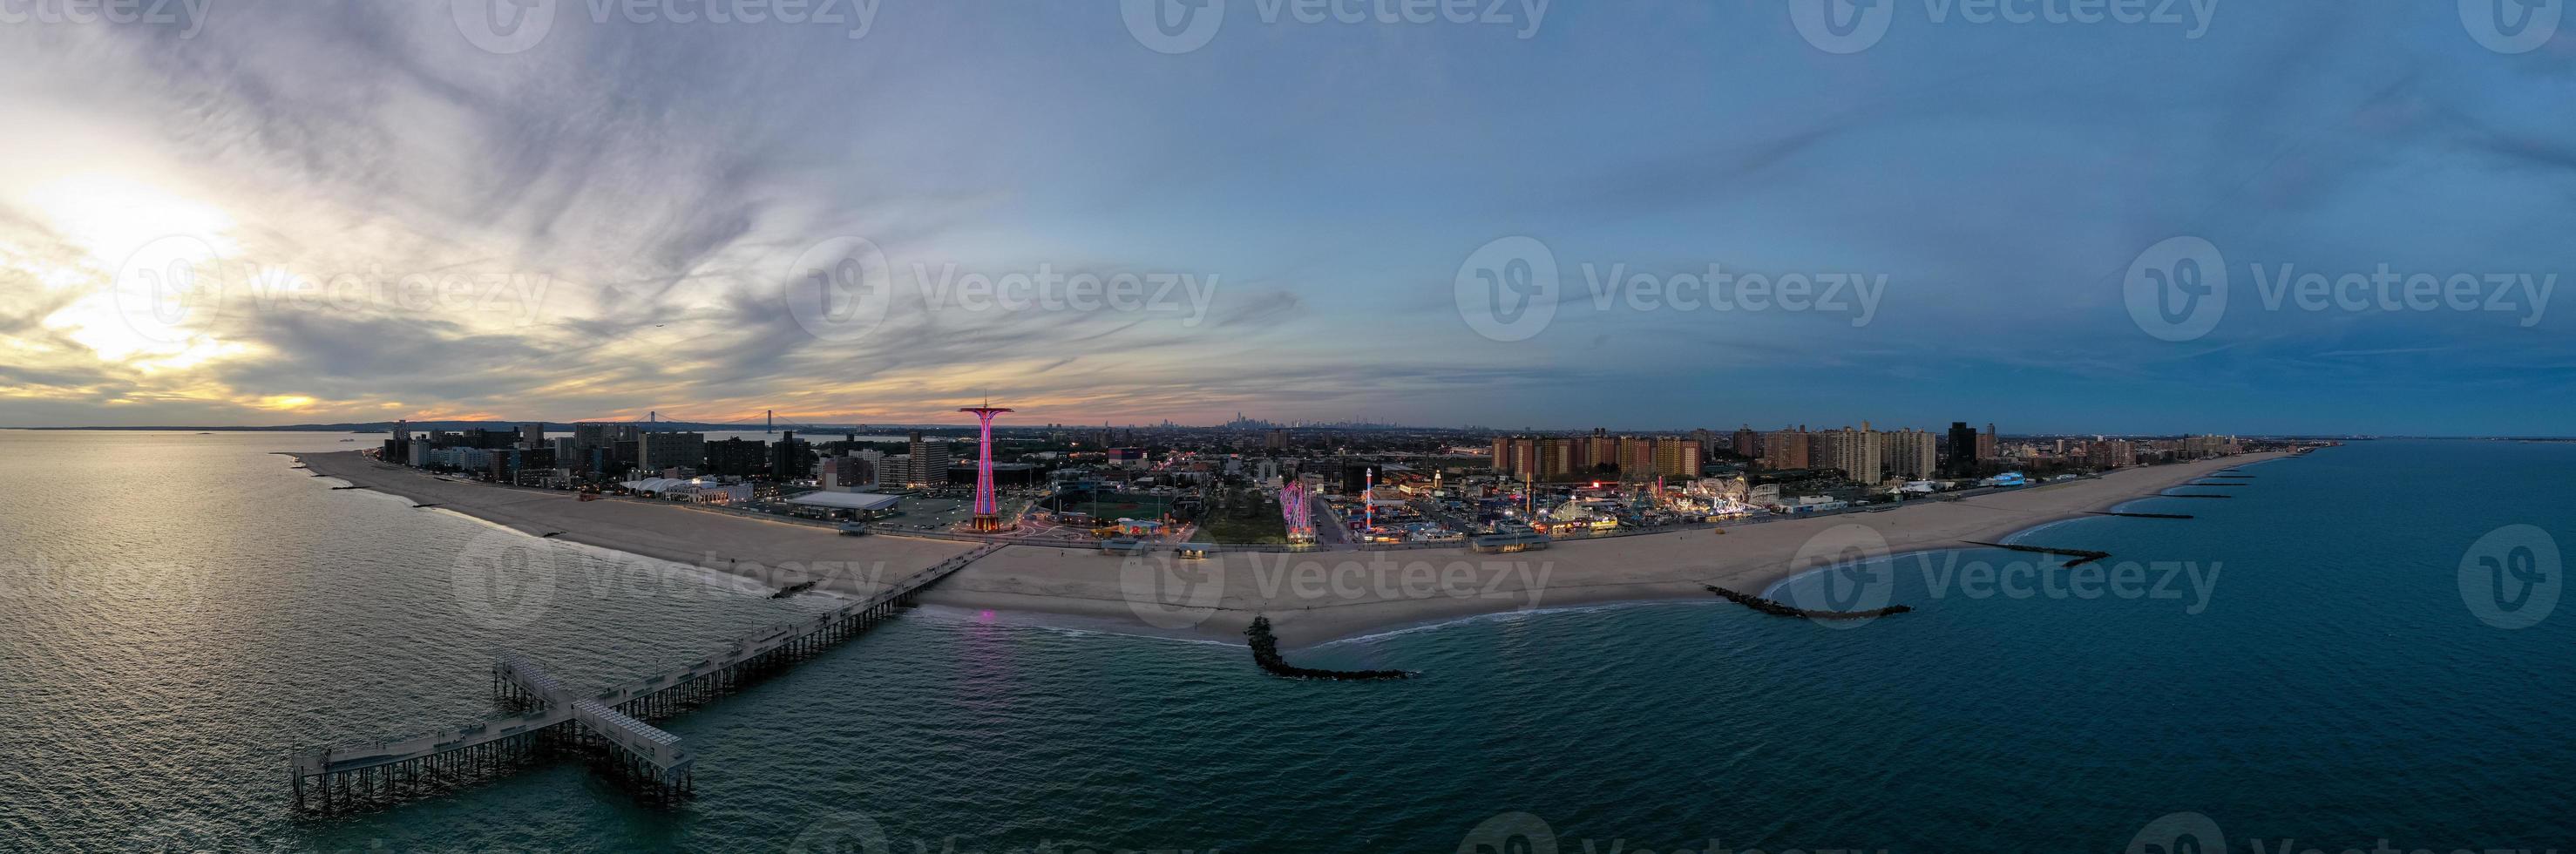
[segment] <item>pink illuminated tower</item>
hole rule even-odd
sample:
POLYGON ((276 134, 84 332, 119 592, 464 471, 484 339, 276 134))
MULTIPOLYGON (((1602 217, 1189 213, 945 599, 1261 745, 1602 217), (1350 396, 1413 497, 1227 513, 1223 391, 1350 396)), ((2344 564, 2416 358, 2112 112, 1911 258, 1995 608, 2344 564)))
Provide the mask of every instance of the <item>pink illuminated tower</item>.
POLYGON ((979 419, 980 427, 981 451, 977 467, 977 479, 972 528, 977 531, 1000 531, 1010 527, 1000 516, 994 478, 994 447, 992 435, 992 423, 995 416, 1014 410, 1007 408, 990 407, 988 400, 986 406, 961 408, 961 412, 974 413, 979 419))

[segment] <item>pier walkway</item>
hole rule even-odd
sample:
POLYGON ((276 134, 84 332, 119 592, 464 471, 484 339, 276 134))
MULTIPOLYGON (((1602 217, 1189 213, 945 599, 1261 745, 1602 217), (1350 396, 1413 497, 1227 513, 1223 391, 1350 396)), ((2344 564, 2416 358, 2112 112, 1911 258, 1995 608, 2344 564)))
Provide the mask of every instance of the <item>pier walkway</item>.
POLYGON ((867 598, 818 615, 761 629, 678 669, 585 695, 570 691, 535 662, 511 650, 498 654, 491 673, 495 698, 522 711, 491 717, 471 726, 412 737, 297 751, 291 763, 297 809, 327 812, 370 807, 489 780, 550 756, 580 755, 652 800, 673 801, 690 793, 694 756, 677 737, 645 722, 682 713, 810 657, 854 636, 912 605, 923 589, 1004 546, 993 543, 949 558, 867 598))

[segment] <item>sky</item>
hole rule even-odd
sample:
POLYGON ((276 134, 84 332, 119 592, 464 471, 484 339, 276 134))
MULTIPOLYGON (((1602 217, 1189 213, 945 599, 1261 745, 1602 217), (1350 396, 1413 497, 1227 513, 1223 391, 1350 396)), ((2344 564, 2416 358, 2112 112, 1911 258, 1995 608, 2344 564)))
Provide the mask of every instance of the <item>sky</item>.
POLYGON ((2576 408, 2576 307, 2552 304, 2576 217, 2576 22, 2548 3, 1947 0, 1572 3, 1392 0, 1135 0, 1037 3, 517 0, 397 3, 156 0, 107 12, 65 0, 0 0, 0 426, 296 424, 405 418, 781 420, 944 424, 987 396, 1022 423, 1214 423, 1234 417, 1520 428, 1925 427, 1996 421, 2005 432, 2567 434, 2576 408))

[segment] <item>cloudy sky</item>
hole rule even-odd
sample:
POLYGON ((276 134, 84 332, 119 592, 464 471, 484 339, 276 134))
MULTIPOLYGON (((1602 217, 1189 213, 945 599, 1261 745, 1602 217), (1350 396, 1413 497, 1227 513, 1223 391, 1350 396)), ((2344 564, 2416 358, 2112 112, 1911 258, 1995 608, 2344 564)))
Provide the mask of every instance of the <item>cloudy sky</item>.
POLYGON ((660 2, 168 2, 168 20, 110 20, 59 0, 5 0, 0 33, 0 426, 288 423, 423 418, 746 418, 771 408, 796 421, 933 422, 988 394, 1036 423, 1364 419, 1440 425, 1637 428, 1998 422, 2007 430, 2567 434, 2576 408, 2576 308, 2546 301, 2576 262, 2576 20, 2501 0, 2502 21, 2440 3, 2148 2, 2127 22, 2096 4, 2010 0, 1999 15, 1947 0, 1621 3, 1175 2, 660 2))

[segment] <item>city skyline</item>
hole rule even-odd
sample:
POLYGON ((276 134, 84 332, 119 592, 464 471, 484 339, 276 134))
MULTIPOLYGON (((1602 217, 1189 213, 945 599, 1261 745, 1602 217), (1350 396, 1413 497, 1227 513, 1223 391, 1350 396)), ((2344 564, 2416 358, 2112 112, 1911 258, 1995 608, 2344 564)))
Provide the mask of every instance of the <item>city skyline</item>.
POLYGON ((2568 173, 2565 41, 2511 55, 2480 42, 2446 6, 2341 12, 2236 5, 2195 26, 2026 26, 1904 18, 1873 45, 1821 45, 1773 8, 1551 7, 1524 26, 1307 24, 1243 10, 1203 47, 1157 43, 1106 8, 890 7, 863 27, 595 21, 569 3, 538 44, 496 43, 441 4, 394 8, 246 3, 207 9, 198 25, 8 27, 0 68, 26 84, 0 107, 22 145, 0 184, 0 425, 241 425, 546 415, 746 421, 771 408, 812 420, 930 423, 971 388, 1064 423, 1366 418, 1426 426, 1943 424, 1968 415, 2050 432, 2498 435, 2564 434, 2576 340, 2549 310, 2568 173), (2127 284, 2171 256, 2211 258, 2229 299, 2204 330, 2140 313, 2127 284), (202 301, 141 302, 184 261, 202 301), (1479 276, 1554 268, 1553 286, 1514 281, 1479 276))

